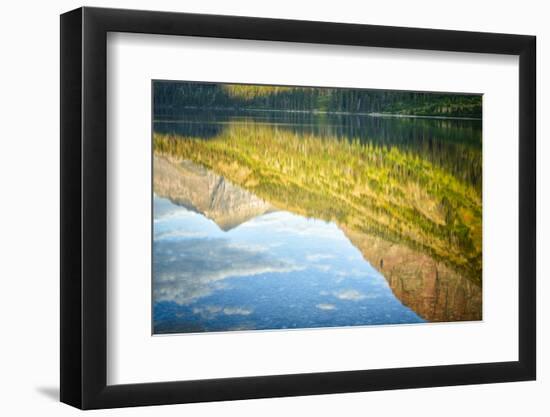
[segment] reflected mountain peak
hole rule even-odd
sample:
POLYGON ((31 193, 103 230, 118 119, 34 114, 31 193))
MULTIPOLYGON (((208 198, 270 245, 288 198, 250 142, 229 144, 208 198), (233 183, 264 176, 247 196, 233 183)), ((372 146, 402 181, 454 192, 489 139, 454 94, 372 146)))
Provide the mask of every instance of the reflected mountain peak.
POLYGON ((263 214, 276 211, 275 207, 260 198, 207 169, 190 161, 186 160, 179 162, 172 161, 162 156, 154 155, 154 189, 156 193, 168 199, 175 204, 203 215, 216 223, 221 230, 228 231, 251 219, 263 214))

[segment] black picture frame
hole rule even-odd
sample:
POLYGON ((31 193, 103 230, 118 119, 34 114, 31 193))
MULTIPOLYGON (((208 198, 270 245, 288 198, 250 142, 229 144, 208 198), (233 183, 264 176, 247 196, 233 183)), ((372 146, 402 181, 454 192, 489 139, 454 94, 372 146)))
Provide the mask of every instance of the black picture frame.
POLYGON ((61 295, 60 317, 61 321, 61 401, 82 409, 89 409, 290 396, 534 380, 536 376, 536 93, 536 38, 531 36, 273 19, 112 9, 83 7, 61 15, 61 295), (106 385, 107 367, 107 182, 106 41, 108 32, 121 32, 329 44, 515 55, 519 57, 519 293, 519 361, 487 363, 265 376, 119 385, 106 385))

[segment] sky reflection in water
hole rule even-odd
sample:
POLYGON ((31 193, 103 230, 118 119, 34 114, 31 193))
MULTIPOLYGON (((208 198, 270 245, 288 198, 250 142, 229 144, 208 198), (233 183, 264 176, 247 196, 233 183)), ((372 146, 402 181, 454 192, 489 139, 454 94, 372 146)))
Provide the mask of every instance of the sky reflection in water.
POLYGON ((335 224, 307 218, 284 211, 271 212, 254 218, 228 231, 223 231, 211 220, 202 215, 173 204, 169 200, 154 196, 154 280, 153 284, 154 312, 154 334, 236 330, 304 328, 425 322, 417 314, 396 299, 383 276, 374 269, 335 224))

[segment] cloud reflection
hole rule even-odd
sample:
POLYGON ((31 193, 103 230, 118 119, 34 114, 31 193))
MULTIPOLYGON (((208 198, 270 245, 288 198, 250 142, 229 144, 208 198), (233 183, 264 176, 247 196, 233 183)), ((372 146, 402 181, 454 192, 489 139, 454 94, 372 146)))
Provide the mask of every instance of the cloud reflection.
MULTIPOLYGON (((177 241, 163 240, 155 242, 154 251, 154 267, 155 271, 154 290, 154 302, 165 301, 171 301, 182 305, 191 303, 197 299, 211 294, 214 290, 219 289, 220 281, 233 277, 243 277, 254 276, 269 273, 278 273, 295 271, 301 269, 288 261, 273 258, 262 250, 254 246, 236 245, 225 239, 216 238, 214 239, 187 239, 183 241, 177 241)), ((225 314, 243 314, 230 310, 225 314)))
POLYGON ((339 326, 361 323, 415 322, 422 320, 395 299, 384 278, 365 260, 343 232, 333 223, 310 219, 287 212, 272 212, 260 215, 228 230, 222 229, 215 222, 200 214, 175 205, 163 198, 156 197, 153 254, 153 280, 154 322, 155 333, 169 333, 261 329, 272 329, 339 326))
POLYGON ((210 305, 200 307, 196 307, 192 309, 193 314, 199 315, 204 318, 209 319, 213 318, 219 314, 223 314, 228 316, 232 316, 236 315, 241 316, 245 316, 249 315, 254 311, 251 309, 239 307, 225 307, 210 305))
POLYGON ((357 301, 365 299, 366 297, 364 294, 356 290, 351 289, 349 290, 344 290, 337 292, 334 294, 338 299, 342 300, 357 301))
POLYGON ((323 303, 315 305, 317 308, 323 310, 336 310, 336 306, 333 304, 323 303))

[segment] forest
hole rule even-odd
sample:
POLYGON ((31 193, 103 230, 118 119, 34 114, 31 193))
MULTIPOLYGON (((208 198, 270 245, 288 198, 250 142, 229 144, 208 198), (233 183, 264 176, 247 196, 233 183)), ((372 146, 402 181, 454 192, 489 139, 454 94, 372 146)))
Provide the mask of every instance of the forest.
POLYGON ((482 118, 482 95, 361 89, 269 86, 166 81, 153 81, 154 118, 177 117, 190 109, 217 109, 241 111, 248 110, 318 112, 370 114, 377 113, 399 115, 447 117, 482 118))

